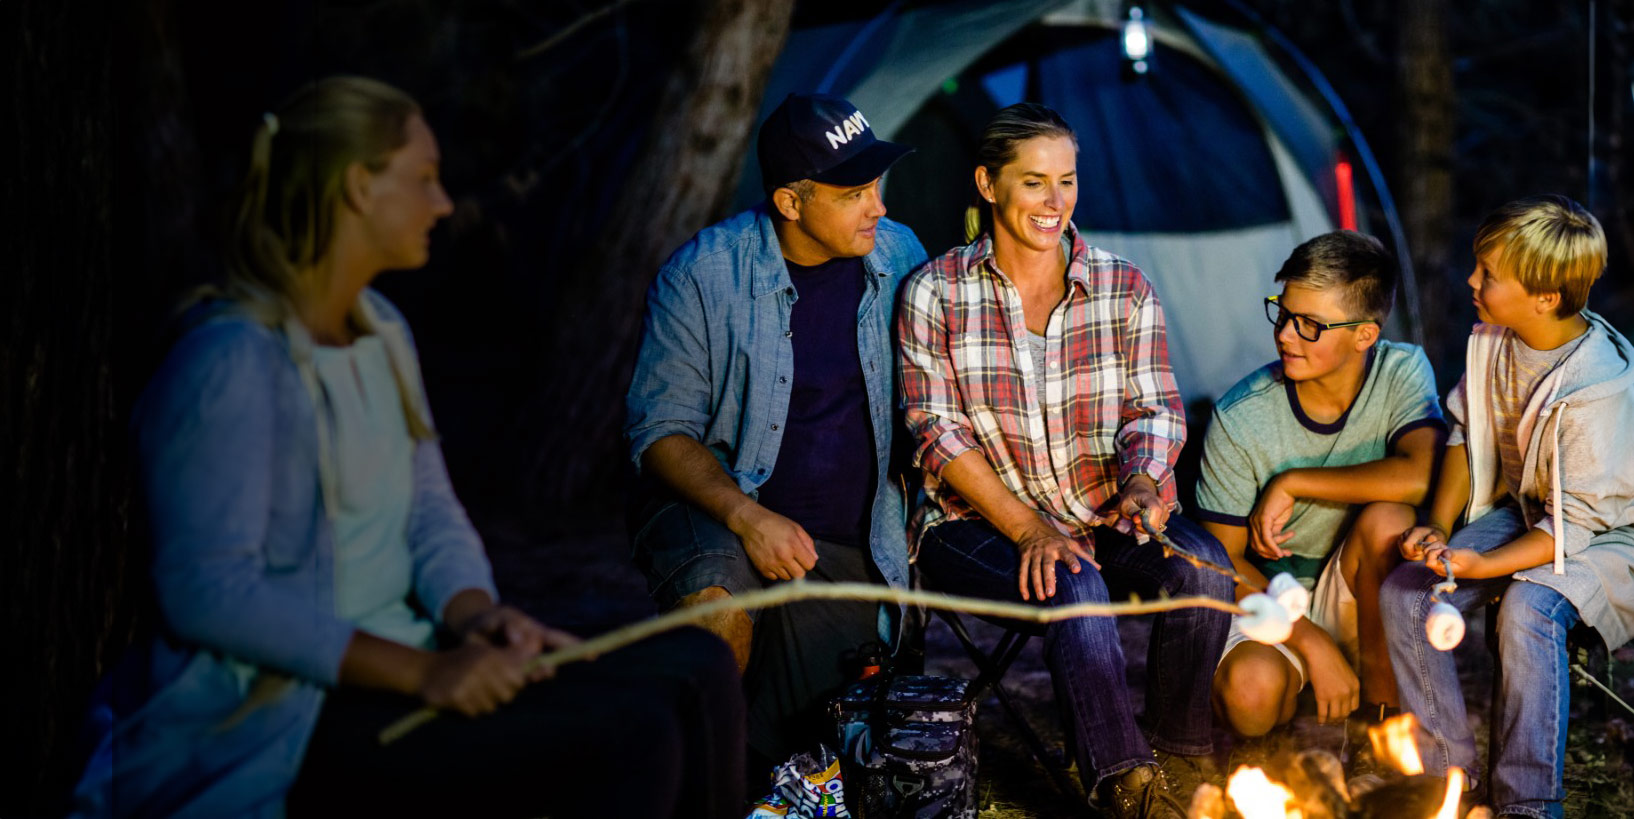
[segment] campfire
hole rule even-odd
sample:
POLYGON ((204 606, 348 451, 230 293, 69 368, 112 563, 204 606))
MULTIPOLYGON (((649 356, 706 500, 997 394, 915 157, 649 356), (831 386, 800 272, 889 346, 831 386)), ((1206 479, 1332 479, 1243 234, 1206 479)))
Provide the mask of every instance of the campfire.
POLYGON ((1244 766, 1233 772, 1224 791, 1211 784, 1201 785, 1191 799, 1188 819, 1490 819, 1490 810, 1480 806, 1462 814, 1459 802, 1466 780, 1465 773, 1456 767, 1449 770, 1447 778, 1426 775, 1415 739, 1416 719, 1406 713, 1368 729, 1376 758, 1395 768, 1398 773, 1387 779, 1365 776, 1347 783, 1339 757, 1321 749, 1282 753, 1263 768, 1244 766))

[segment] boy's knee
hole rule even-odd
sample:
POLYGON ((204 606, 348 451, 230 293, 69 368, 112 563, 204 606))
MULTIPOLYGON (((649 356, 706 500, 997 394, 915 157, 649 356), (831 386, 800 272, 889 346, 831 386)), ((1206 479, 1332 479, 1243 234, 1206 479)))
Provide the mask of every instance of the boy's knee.
POLYGON ((1217 707, 1234 732, 1241 736, 1252 737, 1264 735, 1278 724, 1294 683, 1292 666, 1280 655, 1266 656, 1263 652, 1248 654, 1240 650, 1229 655, 1216 672, 1214 680, 1214 694, 1217 707))
POLYGON ((1386 502, 1373 502, 1364 507, 1353 526, 1358 544, 1363 548, 1362 557, 1369 562, 1383 560, 1393 564, 1398 559, 1399 551, 1398 543, 1400 536, 1414 525, 1417 515, 1412 507, 1402 503, 1386 502))

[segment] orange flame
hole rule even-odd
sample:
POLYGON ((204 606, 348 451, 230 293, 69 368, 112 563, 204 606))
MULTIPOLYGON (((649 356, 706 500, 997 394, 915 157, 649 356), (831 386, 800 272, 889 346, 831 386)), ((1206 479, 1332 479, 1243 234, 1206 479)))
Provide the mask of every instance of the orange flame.
POLYGON ((1457 767, 1449 767, 1447 773, 1447 788, 1443 803, 1439 810, 1435 815, 1433 819, 1458 819, 1458 811, 1460 798, 1464 789, 1465 777, 1463 770, 1457 767))
POLYGON ((1294 796, 1287 788, 1271 782, 1261 768, 1243 766, 1233 773, 1227 785, 1227 793, 1237 812, 1245 819, 1303 819, 1303 812, 1294 806, 1294 796))
POLYGON ((1401 772, 1408 775, 1423 774, 1424 769, 1415 739, 1417 727, 1415 717, 1408 712, 1386 720, 1368 729, 1375 757, 1392 765, 1401 772))

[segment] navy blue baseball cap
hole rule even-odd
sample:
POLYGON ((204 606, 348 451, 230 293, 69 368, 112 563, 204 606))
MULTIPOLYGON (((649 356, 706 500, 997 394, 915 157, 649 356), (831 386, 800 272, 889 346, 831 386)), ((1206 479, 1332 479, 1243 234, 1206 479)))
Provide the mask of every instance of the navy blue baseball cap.
POLYGON ((855 106, 839 97, 829 95, 791 93, 767 118, 760 128, 757 149, 763 184, 767 191, 804 179, 840 186, 863 185, 881 176, 893 163, 914 149, 876 138, 867 120, 855 106))

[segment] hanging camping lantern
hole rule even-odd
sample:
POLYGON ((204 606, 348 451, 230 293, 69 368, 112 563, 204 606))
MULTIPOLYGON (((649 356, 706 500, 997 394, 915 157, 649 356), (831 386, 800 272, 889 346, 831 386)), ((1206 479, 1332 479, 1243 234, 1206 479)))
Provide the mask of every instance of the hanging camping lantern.
POLYGON ((1144 75, 1149 69, 1148 59, 1151 53, 1151 38, 1143 10, 1138 4, 1130 7, 1122 29, 1122 42, 1124 59, 1128 68, 1138 75, 1144 75))

